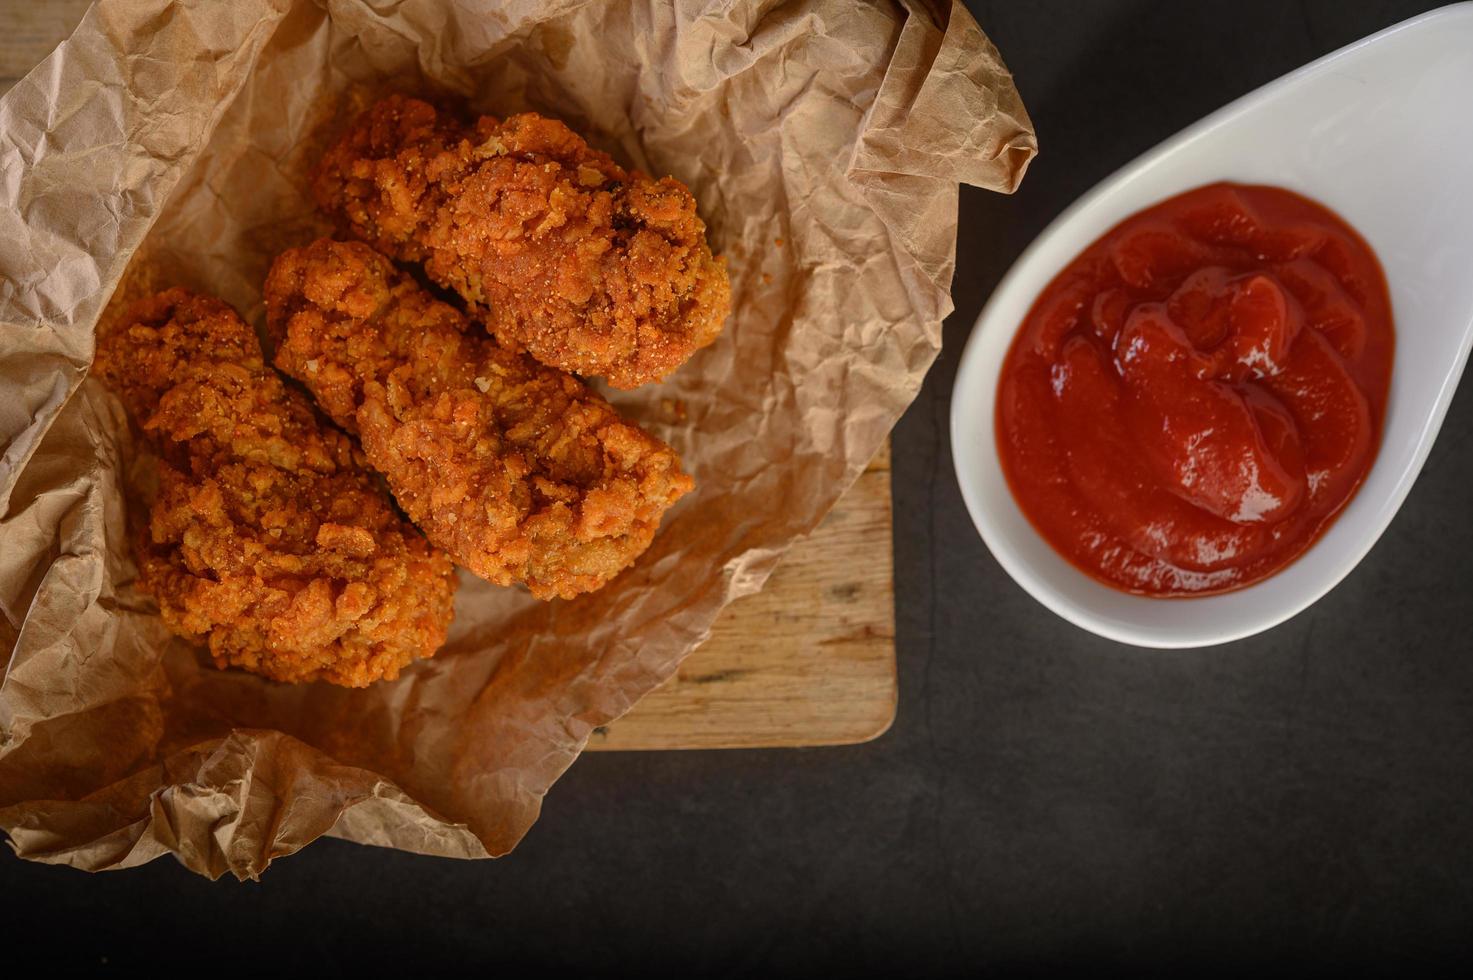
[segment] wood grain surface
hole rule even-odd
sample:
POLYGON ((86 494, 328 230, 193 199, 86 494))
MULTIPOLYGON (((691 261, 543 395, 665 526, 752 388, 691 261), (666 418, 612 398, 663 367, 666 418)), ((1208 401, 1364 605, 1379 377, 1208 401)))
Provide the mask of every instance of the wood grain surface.
MULTIPOLYGON (((889 451, 887 445, 814 533, 795 545, 762 592, 734 603, 715 625, 711 639, 687 659, 676 675, 617 722, 596 731, 588 746, 591 750, 772 747, 844 744, 868 740, 884 732, 893 721, 897 694, 893 610, 893 565, 889 451)), ((88 0, 0 0, 0 94, 7 90, 73 30, 88 6, 88 0)))
POLYGON ((808 539, 796 543, 761 593, 734 602, 714 626, 711 639, 688 657, 671 680, 641 701, 634 710, 590 739, 589 749, 642 749, 804 746, 861 742, 883 733, 893 721, 897 694, 893 604, 893 555, 889 449, 887 445, 808 539))

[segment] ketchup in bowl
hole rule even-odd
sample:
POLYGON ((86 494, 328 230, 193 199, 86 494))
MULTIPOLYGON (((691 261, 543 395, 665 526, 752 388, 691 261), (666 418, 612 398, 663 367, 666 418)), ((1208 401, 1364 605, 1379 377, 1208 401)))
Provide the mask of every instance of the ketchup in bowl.
POLYGON ((1030 310, 1004 362, 998 395, 996 436, 1004 474, 1021 509, 1050 545, 1082 570, 1116 589, 1153 596, 1196 596, 1237 589, 1273 575, 1309 548, 1354 494, 1376 456, 1392 367, 1394 332, 1386 281, 1374 253, 1354 229, 1325 207, 1284 189, 1222 183, 1189 191, 1133 215, 1088 247, 1051 281, 1030 310))

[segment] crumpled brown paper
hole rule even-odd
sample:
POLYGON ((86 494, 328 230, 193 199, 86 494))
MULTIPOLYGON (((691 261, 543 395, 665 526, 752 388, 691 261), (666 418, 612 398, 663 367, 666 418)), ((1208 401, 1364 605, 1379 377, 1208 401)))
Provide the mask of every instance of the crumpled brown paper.
POLYGON ((481 857, 507 853, 536 819, 543 796, 597 727, 617 717, 670 674, 731 600, 759 589, 788 544, 810 531, 867 462, 916 391, 939 346, 954 258, 958 181, 1012 191, 1036 148, 1029 121, 997 52, 959 3, 757 2, 382 0, 103 0, 52 56, 0 100, 0 652, 0 824, 22 857, 92 869, 130 867, 170 852, 201 874, 251 876, 322 834, 442 856, 481 857), (636 567, 596 595, 546 605, 465 575, 447 648, 394 682, 355 692, 323 685, 289 687, 214 668, 163 629, 134 587, 122 502, 134 456, 118 403, 94 381, 85 381, 96 323, 114 294, 176 282, 218 294, 259 323, 261 282, 274 253, 323 229, 303 194, 305 170, 346 115, 386 88, 459 93, 484 112, 538 109, 561 117, 628 162, 689 183, 731 272, 735 311, 723 336, 666 383, 618 396, 620 406, 678 447, 698 481, 636 567))

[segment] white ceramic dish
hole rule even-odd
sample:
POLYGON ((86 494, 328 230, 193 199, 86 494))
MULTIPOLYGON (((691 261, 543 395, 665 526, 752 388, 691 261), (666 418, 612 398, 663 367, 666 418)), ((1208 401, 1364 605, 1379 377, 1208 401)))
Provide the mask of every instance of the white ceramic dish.
POLYGON ((1023 253, 987 303, 966 346, 952 396, 951 433, 957 474, 970 514, 992 553, 1013 578, 1051 610, 1084 628, 1114 640, 1150 647, 1206 646, 1252 635, 1294 616, 1331 590, 1369 551, 1403 503, 1438 433, 1473 343, 1473 3, 1460 3, 1422 15, 1348 46, 1235 101, 1125 166, 1066 210, 1023 253), (1279 185, 1313 198, 1340 214, 1366 238, 1384 264, 1398 333, 1394 369, 1380 453, 1364 484, 1326 534, 1296 562, 1263 583, 1220 596, 1166 601, 1125 594, 1098 583, 1069 564, 1040 537, 1019 509, 1001 473, 994 436, 994 408, 1000 367, 1020 323, 1043 287, 1077 253, 1124 218, 1175 193, 1220 180, 1279 185))

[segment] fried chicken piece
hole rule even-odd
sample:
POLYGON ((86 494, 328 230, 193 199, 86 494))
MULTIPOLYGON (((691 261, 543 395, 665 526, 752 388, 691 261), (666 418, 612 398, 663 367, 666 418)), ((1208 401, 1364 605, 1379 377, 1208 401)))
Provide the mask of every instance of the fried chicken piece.
POLYGON ((718 335, 730 308, 730 288, 723 261, 712 257, 691 191, 671 176, 655 180, 638 171, 626 171, 558 121, 527 112, 501 120, 486 115, 470 126, 440 113, 426 102, 396 95, 383 99, 357 120, 320 163, 313 181, 317 202, 355 235, 395 259, 422 262, 429 279, 460 294, 506 348, 525 351, 544 364, 582 375, 604 377, 614 388, 627 389, 663 378, 718 335))
POLYGON ((474 573, 501 586, 522 580, 537 598, 569 597, 600 588, 637 558, 650 545, 663 513, 694 486, 672 448, 621 418, 612 406, 573 377, 501 347, 472 326, 459 310, 434 298, 383 256, 363 244, 322 240, 281 254, 272 266, 265 289, 269 331, 277 346, 276 366, 305 384, 323 410, 343 428, 358 435, 370 465, 383 474, 397 501, 433 542, 474 573))
POLYGON ((160 456, 158 495, 135 542, 142 590, 156 598, 165 625, 184 638, 207 645, 217 667, 238 667, 284 682, 320 680, 355 688, 395 676, 412 660, 433 655, 446 637, 456 585, 453 564, 402 518, 355 454, 351 439, 319 422, 308 401, 265 365, 256 334, 228 305, 216 299, 173 289, 138 303, 100 337, 94 369, 115 392, 160 456))

